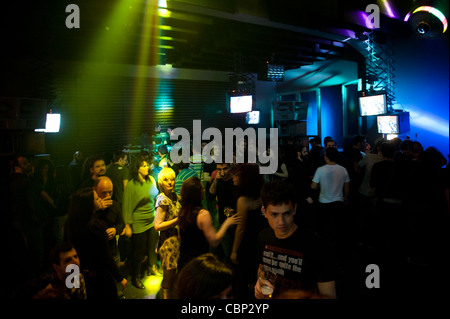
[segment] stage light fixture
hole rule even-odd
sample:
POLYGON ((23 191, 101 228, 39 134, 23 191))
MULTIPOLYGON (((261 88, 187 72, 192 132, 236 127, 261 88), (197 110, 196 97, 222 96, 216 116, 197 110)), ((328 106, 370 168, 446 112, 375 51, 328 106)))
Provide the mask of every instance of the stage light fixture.
POLYGON ((265 63, 261 64, 260 69, 258 73, 258 80, 265 81, 272 81, 276 82, 283 81, 284 79, 285 73, 285 69, 284 65, 269 63, 269 60, 265 63))
POLYGON ((448 22, 445 16, 442 12, 435 8, 431 6, 421 6, 416 8, 406 15, 404 21, 407 22, 409 21, 410 25, 414 32, 423 37, 431 39, 436 38, 440 36, 446 32, 448 26, 448 22))
POLYGON ((283 81, 284 79, 285 72, 284 67, 283 65, 267 64, 267 79, 270 81, 283 81))

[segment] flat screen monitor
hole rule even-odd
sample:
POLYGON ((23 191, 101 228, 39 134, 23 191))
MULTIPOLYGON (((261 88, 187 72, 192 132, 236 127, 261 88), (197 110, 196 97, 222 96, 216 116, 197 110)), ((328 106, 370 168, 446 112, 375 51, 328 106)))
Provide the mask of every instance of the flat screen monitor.
POLYGON ((260 111, 251 111, 246 114, 246 123, 249 124, 259 124, 260 122, 260 111))
POLYGON ((59 133, 60 127, 61 115, 57 113, 47 113, 46 116, 45 128, 44 129, 40 128, 39 129, 35 129, 35 132, 56 133, 59 133))
POLYGON ((394 115, 387 115, 385 116, 377 116, 377 123, 378 133, 387 134, 399 134, 400 132, 399 124, 398 120, 398 116, 394 115))
POLYGON ((230 113, 246 113, 252 111, 253 100, 253 96, 251 95, 242 95, 238 96, 230 96, 230 113))
POLYGON ((377 125, 378 133, 387 134, 402 134, 408 132, 410 129, 409 112, 400 112, 402 113, 395 114, 383 115, 377 116, 377 125))
POLYGON ((364 116, 381 115, 387 113, 387 109, 386 96, 385 94, 378 94, 376 95, 368 95, 359 97, 360 116, 364 116))

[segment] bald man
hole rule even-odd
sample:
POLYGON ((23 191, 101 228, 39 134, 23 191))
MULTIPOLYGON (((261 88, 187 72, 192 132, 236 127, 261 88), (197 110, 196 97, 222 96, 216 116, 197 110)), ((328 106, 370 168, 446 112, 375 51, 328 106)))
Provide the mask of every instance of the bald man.
POLYGON ((97 194, 99 199, 100 205, 96 205, 100 208, 95 212, 95 216, 105 222, 107 226, 106 232, 108 237, 113 256, 119 266, 120 264, 120 256, 118 246, 117 247, 116 235, 123 235, 125 226, 123 219, 121 205, 111 199, 113 192, 113 184, 109 177, 105 176, 99 176, 94 182, 94 190, 97 194))

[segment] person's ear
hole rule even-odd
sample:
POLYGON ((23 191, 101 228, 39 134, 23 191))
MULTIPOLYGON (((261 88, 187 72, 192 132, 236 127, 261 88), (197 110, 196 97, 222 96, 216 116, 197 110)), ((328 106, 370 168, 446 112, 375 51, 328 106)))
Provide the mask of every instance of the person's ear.
POLYGON ((267 218, 266 214, 266 210, 264 206, 261 206, 261 211, 265 218, 267 218))

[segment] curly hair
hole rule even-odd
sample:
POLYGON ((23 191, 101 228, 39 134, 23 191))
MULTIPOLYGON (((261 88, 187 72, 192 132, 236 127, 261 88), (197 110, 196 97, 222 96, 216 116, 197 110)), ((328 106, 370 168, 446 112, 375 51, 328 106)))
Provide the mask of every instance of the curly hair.
MULTIPOLYGON (((141 166, 145 161, 148 164, 149 168, 151 164, 150 159, 144 156, 139 156, 133 160, 130 166, 130 178, 134 179, 134 181, 138 181, 137 177, 138 177, 139 170, 141 166)), ((146 180, 150 179, 150 174, 146 176, 145 177, 146 180)))

